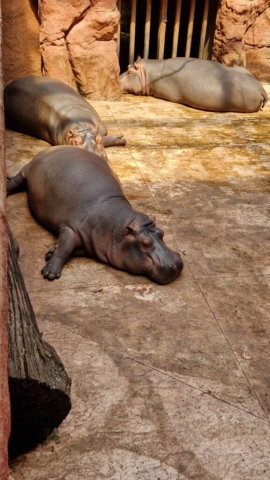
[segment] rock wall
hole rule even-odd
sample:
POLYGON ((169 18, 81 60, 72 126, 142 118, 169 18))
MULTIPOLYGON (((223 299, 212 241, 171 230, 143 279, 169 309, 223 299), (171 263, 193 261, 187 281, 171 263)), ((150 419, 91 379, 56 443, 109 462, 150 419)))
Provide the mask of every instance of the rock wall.
POLYGON ((81 0, 76 2, 69 0, 42 0, 39 13, 41 23, 40 32, 41 53, 43 62, 43 73, 50 76, 60 78, 72 86, 75 81, 80 92, 87 97, 94 99, 105 99, 116 100, 121 98, 122 94, 119 81, 119 65, 116 47, 117 43, 118 24, 120 20, 120 15, 116 5, 116 0, 81 0))
POLYGON ((119 80, 119 65, 117 53, 117 38, 120 15, 114 0, 39 0, 38 5, 36 0, 12 0, 12 2, 3 2, 4 30, 3 34, 4 44, 4 76, 5 84, 17 77, 29 74, 41 74, 60 79, 74 88, 78 89, 84 96, 94 99, 119 100, 122 96, 119 80))
POLYGON ((246 66, 261 82, 270 82, 270 64, 269 60, 270 54, 270 0, 221 0, 217 16, 213 50, 213 60, 219 61, 228 65, 241 65, 246 66))
POLYGON ((34 12, 28 0, 6 0, 2 2, 3 30, 2 46, 3 60, 3 69, 4 83, 6 84, 10 81, 21 76, 32 74, 41 75, 41 59, 39 51, 39 24, 34 12))
POLYGON ((8 370, 7 366, 8 358, 7 330, 8 314, 7 268, 7 242, 6 219, 6 180, 4 154, 4 129, 3 106, 2 60, 1 43, 2 37, 2 33, 1 1, 0 3, 0 480, 7 480, 8 476, 8 452, 7 448, 10 429, 10 411, 8 387, 8 370))

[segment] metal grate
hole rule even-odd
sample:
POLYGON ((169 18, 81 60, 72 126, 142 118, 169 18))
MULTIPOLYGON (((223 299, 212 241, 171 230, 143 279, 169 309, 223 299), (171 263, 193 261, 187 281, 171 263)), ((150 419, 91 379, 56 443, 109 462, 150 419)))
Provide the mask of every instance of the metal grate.
POLYGON ((155 58, 160 59, 179 56, 205 58, 210 58, 215 20, 219 0, 117 0, 117 6, 121 14, 121 26, 119 26, 118 45, 118 55, 123 64, 132 63, 137 55, 147 58, 155 58))

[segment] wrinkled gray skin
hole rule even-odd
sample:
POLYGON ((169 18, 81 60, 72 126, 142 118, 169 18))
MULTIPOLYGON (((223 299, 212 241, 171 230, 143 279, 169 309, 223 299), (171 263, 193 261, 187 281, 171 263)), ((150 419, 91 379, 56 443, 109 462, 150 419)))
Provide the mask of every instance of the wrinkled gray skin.
POLYGON ((249 71, 242 67, 228 67, 214 61, 180 57, 166 60, 152 60, 138 59, 133 65, 129 65, 128 71, 119 76, 123 93, 131 93, 141 95, 150 95, 154 97, 189 106, 198 109, 221 112, 229 111, 246 113, 255 112, 263 108, 268 99, 267 94, 263 87, 249 71))
POLYGON ((163 241, 163 231, 155 226, 154 221, 144 214, 134 211, 124 195, 120 183, 106 162, 95 154, 72 146, 58 146, 45 149, 41 152, 15 176, 8 180, 7 189, 8 196, 27 187, 29 203, 33 214, 40 223, 58 235, 56 246, 49 250, 46 256, 47 263, 42 270, 44 277, 50 280, 59 279, 63 267, 71 255, 96 257, 101 261, 118 269, 137 275, 144 275, 160 284, 167 284, 176 278, 181 272, 183 265, 179 254, 169 249, 163 241))
POLYGON ((53 145, 74 145, 95 153, 106 159, 106 153, 104 147, 114 145, 125 145, 125 141, 122 136, 107 136, 107 129, 95 110, 83 97, 70 87, 61 81, 47 77, 27 76, 13 81, 6 86, 4 92, 5 121, 8 128, 43 139, 53 145))

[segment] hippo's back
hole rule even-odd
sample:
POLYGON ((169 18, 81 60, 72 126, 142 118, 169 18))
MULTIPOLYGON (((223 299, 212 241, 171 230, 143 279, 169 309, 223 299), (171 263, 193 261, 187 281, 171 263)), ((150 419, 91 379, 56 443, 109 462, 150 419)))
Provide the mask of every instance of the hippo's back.
POLYGON ((52 230, 57 231, 61 225, 66 224, 73 226, 78 226, 89 212, 93 211, 112 199, 125 199, 118 180, 106 162, 100 156, 77 147, 69 146, 57 146, 48 148, 36 155, 26 168, 26 177, 29 202, 33 213, 40 222, 52 230))
POLYGON ((185 104, 192 107, 206 110, 217 111, 256 112, 267 102, 267 94, 265 90, 258 80, 246 69, 242 67, 229 67, 214 61, 191 58, 178 57, 176 58, 164 60, 162 72, 158 75, 156 80, 152 82, 152 87, 153 95, 167 100, 185 104))
POLYGON ((59 80, 40 76, 28 76, 14 80, 5 87, 4 94, 5 119, 7 127, 17 131, 42 138, 51 143, 54 136, 53 130, 56 129, 59 122, 64 115, 74 108, 83 112, 90 121, 93 121, 93 117, 99 120, 97 113, 83 97, 69 86, 59 80))

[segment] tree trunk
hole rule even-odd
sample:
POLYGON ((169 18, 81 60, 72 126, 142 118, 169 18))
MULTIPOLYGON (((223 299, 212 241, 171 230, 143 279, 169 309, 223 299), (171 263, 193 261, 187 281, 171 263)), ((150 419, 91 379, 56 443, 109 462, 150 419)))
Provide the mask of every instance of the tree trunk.
POLYGON ((67 415, 71 407, 70 394, 71 381, 67 374, 61 361, 53 347, 44 341, 38 328, 33 310, 18 263, 19 248, 9 228, 8 230, 9 243, 8 248, 8 275, 9 297, 9 362, 8 366, 11 409, 11 433, 9 443, 9 456, 13 457, 26 452, 45 440, 60 424, 67 415))

